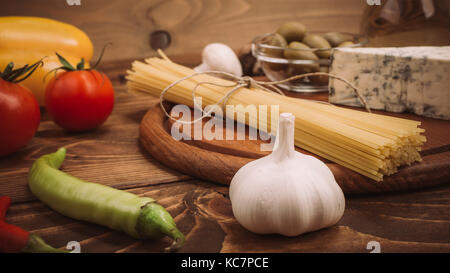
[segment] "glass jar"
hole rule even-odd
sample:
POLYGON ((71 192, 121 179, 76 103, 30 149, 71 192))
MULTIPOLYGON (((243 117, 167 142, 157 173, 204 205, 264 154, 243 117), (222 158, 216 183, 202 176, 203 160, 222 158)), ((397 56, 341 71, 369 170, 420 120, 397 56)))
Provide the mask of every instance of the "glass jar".
MULTIPOLYGON (((265 74, 270 81, 280 81, 298 75, 315 72, 328 72, 331 62, 330 58, 321 58, 316 60, 298 59, 291 59, 284 57, 288 51, 294 55, 302 55, 301 52, 313 53, 323 51, 329 51, 335 48, 308 48, 296 49, 285 47, 274 46, 269 44, 275 33, 269 33, 255 38, 252 43, 252 54, 255 58, 265 74)), ((289 91, 300 92, 319 92, 328 91, 328 76, 322 75, 316 76, 306 77, 279 84, 278 86, 289 91)), ((354 44, 346 47, 359 47, 368 42, 364 35, 360 35, 341 32, 346 38, 354 44)), ((308 33, 312 34, 323 35, 327 32, 314 31, 308 33)))
POLYGON ((368 47, 393 47, 416 46, 437 46, 450 45, 450 0, 383 0, 380 5, 368 5, 363 16, 363 20, 361 26, 362 30, 369 38, 368 47))

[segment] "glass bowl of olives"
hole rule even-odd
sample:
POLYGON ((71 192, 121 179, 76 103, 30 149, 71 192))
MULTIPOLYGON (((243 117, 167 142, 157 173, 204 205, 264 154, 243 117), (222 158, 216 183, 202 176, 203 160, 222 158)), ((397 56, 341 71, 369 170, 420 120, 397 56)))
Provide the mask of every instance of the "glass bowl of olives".
MULTIPOLYGON (((330 57, 333 49, 339 47, 359 47, 367 43, 367 37, 363 35, 339 32, 311 31, 306 31, 306 27, 297 22, 289 22, 284 24, 274 33, 270 33, 259 36, 254 39, 252 43, 252 54, 257 60, 263 71, 270 81, 280 81, 297 75, 316 72, 328 72, 331 61, 330 57)), ((314 75, 279 84, 280 87, 290 91, 303 92, 315 92, 328 91, 328 76, 324 75, 314 75)))

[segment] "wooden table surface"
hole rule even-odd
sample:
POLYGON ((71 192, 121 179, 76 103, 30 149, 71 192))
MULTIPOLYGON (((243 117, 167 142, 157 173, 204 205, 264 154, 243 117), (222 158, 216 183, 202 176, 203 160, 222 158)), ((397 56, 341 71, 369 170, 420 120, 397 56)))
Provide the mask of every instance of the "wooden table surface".
POLYGON ((58 147, 65 146, 69 151, 62 170, 83 179, 104 184, 145 196, 153 197, 171 213, 180 229, 186 236, 186 243, 180 252, 371 252, 367 248, 369 241, 379 242, 381 252, 450 252, 450 185, 411 192, 360 196, 347 196, 345 214, 337 225, 323 230, 290 238, 274 235, 256 235, 242 228, 233 217, 227 187, 195 179, 174 171, 158 163, 139 144, 139 123, 148 109, 157 103, 157 97, 137 97, 126 92, 123 73, 130 66, 128 62, 101 67, 112 78, 116 92, 116 104, 112 114, 104 125, 95 131, 83 133, 68 133, 56 126, 44 112, 38 133, 27 147, 9 157, 0 159, 0 195, 8 195, 14 200, 6 220, 41 236, 52 246, 64 248, 69 241, 79 241, 82 252, 161 252, 171 241, 167 238, 155 241, 141 241, 97 225, 73 220, 56 213, 35 198, 27 187, 27 173, 33 161, 41 155, 55 151, 58 147))

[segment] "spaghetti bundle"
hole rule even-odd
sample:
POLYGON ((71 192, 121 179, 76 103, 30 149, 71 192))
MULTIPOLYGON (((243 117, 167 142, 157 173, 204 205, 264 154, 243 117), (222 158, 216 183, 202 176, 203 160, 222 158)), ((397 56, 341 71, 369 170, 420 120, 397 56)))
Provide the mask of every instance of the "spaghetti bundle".
MULTIPOLYGON (((242 87, 231 94, 226 101, 226 105, 240 105, 244 107, 235 107, 236 111, 245 111, 245 106, 254 105, 278 105, 281 112, 289 112, 295 115, 295 145, 303 149, 346 167, 376 181, 382 181, 384 175, 389 175, 397 172, 398 167, 411 164, 421 159, 419 152, 426 139, 422 133, 426 130, 419 128, 420 122, 411 120, 358 111, 302 99, 287 97, 252 87, 248 88, 242 87)), ((164 58, 149 58, 143 62, 135 61, 132 65, 132 69, 127 71, 128 89, 131 92, 145 93, 160 97, 162 90, 172 83, 195 73, 192 69, 172 62, 163 55, 164 58)), ((194 102, 192 98, 192 90, 196 88, 196 95, 202 97, 204 106, 215 104, 226 96, 231 88, 218 85, 232 86, 234 82, 210 75, 201 74, 187 79, 178 83, 164 94, 164 98, 172 102, 194 107, 194 102), (205 82, 217 84, 198 85, 205 82)), ((270 110, 268 116, 263 118, 256 113, 245 112, 247 124, 252 124, 265 122, 267 132, 271 132, 271 123, 270 110)))

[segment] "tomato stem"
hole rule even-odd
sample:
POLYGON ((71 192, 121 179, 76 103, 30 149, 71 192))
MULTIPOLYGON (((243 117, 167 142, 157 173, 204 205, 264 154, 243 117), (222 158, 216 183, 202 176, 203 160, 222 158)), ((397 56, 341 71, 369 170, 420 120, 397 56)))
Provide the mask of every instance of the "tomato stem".
POLYGON ((28 78, 38 67, 43 65, 43 63, 42 59, 37 62, 31 65, 26 64, 25 66, 15 69, 14 68, 14 64, 15 63, 11 62, 8 64, 3 72, 0 72, 0 78, 1 78, 6 81, 14 83, 18 83, 28 78))
POLYGON ((108 45, 112 45, 112 43, 110 42, 106 44, 105 44, 101 52, 99 57, 96 62, 92 67, 94 69, 98 66, 100 62, 103 57, 105 50, 108 45))
MULTIPOLYGON (((62 65, 61 67, 55 69, 62 69, 68 71, 73 71, 78 70, 74 68, 66 59, 56 52, 55 53, 59 60, 62 65)), ((84 60, 82 58, 82 63, 84 64, 84 60)), ((77 69, 79 65, 78 63, 77 67, 77 69)), ((83 66, 82 68, 84 68, 84 65, 83 66)))
POLYGON ((84 58, 80 59, 82 60, 77 64, 77 70, 84 70, 84 58))
POLYGON ((100 62, 104 54, 106 47, 113 43, 107 43, 103 48, 98 59, 94 65, 90 68, 85 68, 85 62, 84 58, 81 58, 80 62, 74 67, 62 56, 56 52, 55 53, 57 56, 62 66, 56 68, 51 70, 44 76, 43 81, 45 81, 45 80, 50 73, 54 72, 56 77, 56 73, 58 70, 73 71, 82 71, 84 70, 89 71, 96 68, 100 62))

